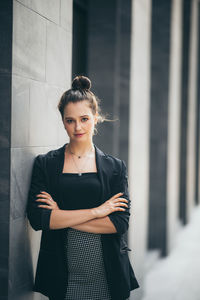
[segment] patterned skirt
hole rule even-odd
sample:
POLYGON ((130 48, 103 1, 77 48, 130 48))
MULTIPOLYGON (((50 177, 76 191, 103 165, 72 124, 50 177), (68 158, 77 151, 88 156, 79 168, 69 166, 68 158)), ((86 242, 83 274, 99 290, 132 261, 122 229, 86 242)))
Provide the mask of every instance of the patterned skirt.
POLYGON ((66 244, 66 252, 67 260, 68 278, 67 289, 65 297, 65 300, 111 300, 109 288, 106 278, 106 276, 103 259, 101 239, 101 234, 95 234, 81 231, 70 228, 67 229, 66 244))

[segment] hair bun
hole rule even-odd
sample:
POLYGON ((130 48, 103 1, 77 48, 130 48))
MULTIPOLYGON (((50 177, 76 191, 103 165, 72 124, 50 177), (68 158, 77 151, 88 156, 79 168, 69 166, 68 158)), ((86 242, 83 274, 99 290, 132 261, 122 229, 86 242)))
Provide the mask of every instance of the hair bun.
POLYGON ((89 90, 91 87, 91 82, 89 78, 85 76, 80 75, 82 76, 77 76, 73 79, 72 84, 72 88, 74 89, 85 90, 89 90))

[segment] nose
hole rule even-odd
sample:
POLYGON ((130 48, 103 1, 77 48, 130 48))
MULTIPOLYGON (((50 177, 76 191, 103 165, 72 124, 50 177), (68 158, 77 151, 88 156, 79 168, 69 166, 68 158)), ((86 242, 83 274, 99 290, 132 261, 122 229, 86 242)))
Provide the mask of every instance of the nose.
POLYGON ((78 120, 75 124, 75 130, 77 131, 81 129, 81 125, 79 121, 78 120))

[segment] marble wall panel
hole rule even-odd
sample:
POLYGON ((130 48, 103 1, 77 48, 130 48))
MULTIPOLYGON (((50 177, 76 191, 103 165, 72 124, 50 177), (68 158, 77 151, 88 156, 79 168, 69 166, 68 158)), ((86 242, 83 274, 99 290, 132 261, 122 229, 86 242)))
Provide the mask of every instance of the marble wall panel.
POLYGON ((25 217, 15 219, 11 219, 10 226, 11 227, 10 234, 10 251, 11 253, 9 261, 9 290, 10 296, 14 294, 25 286, 30 286, 33 279, 33 276, 31 262, 30 249, 27 227, 27 222, 25 217))
POLYGON ((73 16, 71 12, 72 12, 73 0, 61 0, 60 3, 60 23, 61 27, 65 28, 67 31, 72 32, 72 28, 73 22, 72 24, 73 18, 73 16))
POLYGON ((71 22, 72 18, 72 1, 62 1, 62 16, 61 13, 61 0, 42 1, 14 0, 13 35, 13 42, 12 107, 11 168, 10 195, 10 254, 9 297, 13 300, 44 300, 48 298, 39 293, 33 293, 32 289, 36 268, 41 236, 41 232, 37 232, 32 229, 26 216, 26 211, 27 199, 34 157, 38 154, 46 153, 51 150, 57 148, 65 143, 67 138, 57 106, 59 99, 64 91, 70 87, 71 75, 71 60, 72 26, 71 22))
POLYGON ((60 130, 61 130, 63 134, 64 127, 62 125, 62 120, 59 112, 57 106, 60 98, 64 90, 55 86, 51 86, 47 84, 43 84, 35 81, 31 81, 30 88, 30 103, 29 126, 29 146, 48 146, 52 145, 59 144, 59 137, 61 133, 60 130))
POLYGON ((30 82, 28 79, 19 76, 13 75, 12 78, 12 96, 13 94, 12 101, 12 106, 11 110, 12 114, 11 119, 12 117, 11 124, 11 146, 14 147, 23 147, 29 144, 29 102, 30 86, 30 82))
POLYGON ((16 0, 19 2, 23 4, 32 10, 36 12, 40 15, 50 20, 55 23, 59 24, 60 22, 60 0, 16 0))
POLYGON ((13 220, 21 218, 25 218, 26 214, 26 205, 28 188, 30 180, 32 164, 33 162, 34 154, 30 152, 28 148, 26 147, 24 148, 12 148, 11 151, 11 187, 10 194, 11 198, 10 199, 10 206, 11 210, 10 215, 11 219, 13 220), (23 167, 26 166, 26 168, 23 167))
POLYGON ((18 2, 14 0, 13 13, 13 20, 14 24, 13 29, 13 73, 21 76, 35 79, 41 81, 45 80, 46 49, 46 20, 33 11, 24 6, 18 2))
POLYGON ((68 32, 60 27, 48 21, 47 22, 47 38, 46 61, 46 81, 50 84, 56 85, 60 87, 67 86, 68 83, 71 82, 71 65, 72 45, 71 47, 72 41, 72 33, 68 32))

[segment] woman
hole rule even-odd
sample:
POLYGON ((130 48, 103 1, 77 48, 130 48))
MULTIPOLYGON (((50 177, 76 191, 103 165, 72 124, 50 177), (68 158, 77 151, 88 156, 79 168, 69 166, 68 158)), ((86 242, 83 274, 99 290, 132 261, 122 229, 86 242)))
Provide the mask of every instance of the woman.
POLYGON ((86 76, 76 76, 72 83, 72 88, 63 94, 58 105, 64 126, 70 141, 58 149, 36 157, 34 162, 30 187, 28 196, 27 215, 31 225, 36 230, 42 230, 42 234, 35 281, 33 290, 48 296, 50 300, 124 300, 129 297, 130 291, 139 287, 128 257, 128 248, 123 235, 128 229, 130 202, 128 190, 128 180, 124 161, 103 152, 92 142, 96 124, 105 119, 100 115, 99 100, 91 91, 91 81, 86 76))

